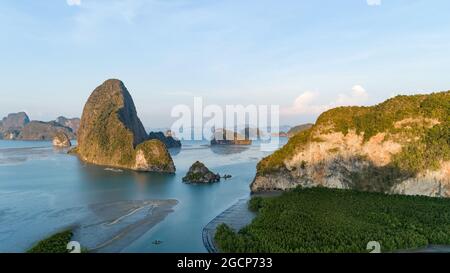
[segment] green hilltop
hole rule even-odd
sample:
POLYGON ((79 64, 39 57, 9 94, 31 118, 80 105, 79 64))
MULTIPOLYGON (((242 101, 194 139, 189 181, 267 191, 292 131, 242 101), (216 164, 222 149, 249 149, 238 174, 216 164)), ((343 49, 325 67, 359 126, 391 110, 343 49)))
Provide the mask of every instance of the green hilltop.
POLYGON ((435 169, 439 167, 439 162, 450 160, 450 91, 428 94, 427 95, 397 96, 377 105, 369 107, 337 107, 321 114, 316 123, 312 128, 293 136, 285 146, 271 155, 263 159, 258 165, 257 170, 259 175, 270 174, 284 169, 284 161, 291 158, 308 143, 313 141, 320 142, 320 135, 332 132, 341 132, 346 135, 350 130, 354 130, 358 134, 364 136, 364 142, 379 133, 386 133, 388 137, 404 143, 402 150, 399 154, 395 155, 391 164, 404 172, 416 173, 429 169, 435 169), (408 119, 419 119, 436 120, 440 123, 430 127, 423 123, 410 122, 407 126, 397 127, 395 123, 408 119))

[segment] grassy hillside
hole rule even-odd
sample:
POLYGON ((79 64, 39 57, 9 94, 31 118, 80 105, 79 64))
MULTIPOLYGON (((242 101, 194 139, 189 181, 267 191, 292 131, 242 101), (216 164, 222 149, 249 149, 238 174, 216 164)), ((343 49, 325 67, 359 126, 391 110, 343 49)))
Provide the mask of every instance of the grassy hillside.
POLYGON ((312 128, 294 135, 284 147, 260 162, 257 167, 259 175, 269 174, 283 169, 285 160, 290 158, 307 143, 313 141, 321 141, 317 135, 333 132, 341 132, 346 135, 350 130, 355 130, 357 134, 363 135, 365 141, 379 133, 386 133, 387 137, 395 138, 396 141, 405 142, 406 139, 412 139, 393 160, 391 167, 395 167, 402 171, 416 173, 426 169, 433 169, 438 167, 440 161, 450 160, 450 91, 426 95, 400 96, 390 99, 378 105, 370 107, 341 107, 330 110, 322 114, 312 128), (440 123, 430 128, 419 122, 417 123, 412 122, 403 126, 395 126, 397 122, 407 119, 421 119, 436 120, 440 123))
POLYGON ((285 193, 281 196, 270 198, 255 198, 249 203, 251 210, 258 210, 258 215, 251 224, 237 233, 225 225, 219 226, 215 238, 222 252, 282 253, 295 252, 367 252, 366 247, 368 242, 377 241, 381 244, 383 252, 422 247, 431 244, 437 244, 450 245, 450 200, 434 198, 405 196, 320 188, 311 189, 296 189, 285 193))

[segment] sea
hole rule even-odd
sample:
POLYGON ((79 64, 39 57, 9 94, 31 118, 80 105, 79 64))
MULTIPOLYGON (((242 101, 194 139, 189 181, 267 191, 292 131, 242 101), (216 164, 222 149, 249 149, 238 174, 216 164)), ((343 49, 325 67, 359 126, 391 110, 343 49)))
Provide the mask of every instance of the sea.
MULTIPOLYGON (((175 175, 139 172, 116 169, 88 164, 79 160, 76 156, 67 154, 67 150, 55 149, 50 141, 14 141, 0 140, 0 252, 24 252, 40 240, 77 223, 83 219, 93 205, 119 201, 175 199, 179 202, 163 221, 154 226, 123 248, 121 252, 165 253, 176 252, 199 253, 206 252, 202 239, 202 230, 212 219, 242 198, 247 198, 250 193, 250 185, 255 176, 257 163, 272 152, 261 149, 261 143, 255 140, 251 146, 210 146, 208 141, 182 141, 182 149, 170 149, 177 170, 175 175), (215 173, 232 175, 232 178, 218 183, 201 185, 185 184, 181 180, 192 164, 198 160, 202 162, 215 173), (159 240, 161 244, 152 244, 159 240)), ((288 139, 280 138, 280 147, 286 143, 288 139)))

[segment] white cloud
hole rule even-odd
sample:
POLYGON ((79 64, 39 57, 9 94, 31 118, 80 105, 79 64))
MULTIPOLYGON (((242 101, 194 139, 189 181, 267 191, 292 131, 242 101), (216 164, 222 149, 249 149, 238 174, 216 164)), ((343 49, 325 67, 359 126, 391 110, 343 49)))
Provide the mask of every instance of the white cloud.
POLYGON ((381 0, 366 0, 368 5, 371 6, 380 6, 381 4, 381 0))
POLYGON ((80 6, 81 4, 81 0, 68 0, 66 1, 69 6, 80 6))
POLYGON ((306 91, 297 97, 294 102, 292 106, 281 109, 281 114, 285 115, 306 114, 318 114, 330 108, 326 105, 322 105, 314 104, 319 94, 315 92, 310 91, 306 91))
POLYGON ((281 115, 314 115, 319 114, 329 109, 340 106, 353 106, 362 105, 366 103, 369 97, 367 91, 360 85, 356 85, 352 87, 350 94, 339 94, 337 98, 330 102, 326 104, 321 104, 317 102, 320 95, 318 92, 307 91, 298 96, 294 101, 292 106, 281 108, 281 115))
POLYGON ((368 95, 365 89, 360 85, 356 85, 352 87, 352 89, 350 95, 346 94, 340 94, 335 102, 336 106, 337 106, 360 105, 367 101, 368 97, 368 95))

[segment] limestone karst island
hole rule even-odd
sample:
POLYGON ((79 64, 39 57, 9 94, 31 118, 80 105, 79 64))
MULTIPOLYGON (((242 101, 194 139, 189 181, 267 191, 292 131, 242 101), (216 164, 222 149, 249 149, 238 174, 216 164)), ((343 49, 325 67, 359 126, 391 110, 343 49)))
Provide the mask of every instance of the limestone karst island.
POLYGON ((172 159, 164 143, 156 139, 148 139, 148 136, 137 114, 133 100, 130 94, 121 80, 112 80, 108 80, 94 90, 90 96, 84 107, 77 138, 78 146, 71 152, 77 154, 82 160, 94 164, 123 168, 140 171, 149 171, 169 173, 175 173, 175 167, 172 159))
MULTIPOLYGON (((450 1, 438 0, 391 1, 381 0, 324 1, 302 0, 267 1, 131 0, 83 0, 17 1, 1 2, 0 8, 0 262, 10 261, 16 265, 51 265, 57 260, 111 253, 142 255, 97 255, 89 262, 101 264, 103 271, 119 264, 130 267, 122 258, 134 258, 145 263, 147 271, 162 267, 170 271, 203 272, 229 271, 284 272, 282 265, 300 271, 310 267, 318 271, 326 266, 347 271, 361 262, 365 267, 385 271, 390 256, 406 271, 420 262, 433 269, 448 262, 450 251, 450 33, 450 1), (38 258, 38 263, 27 262, 28 257, 38 258), (8 252, 25 254, 4 257, 8 252), (319 256, 307 254, 341 254, 319 256)), ((79 263, 63 262, 73 268, 79 263)))

